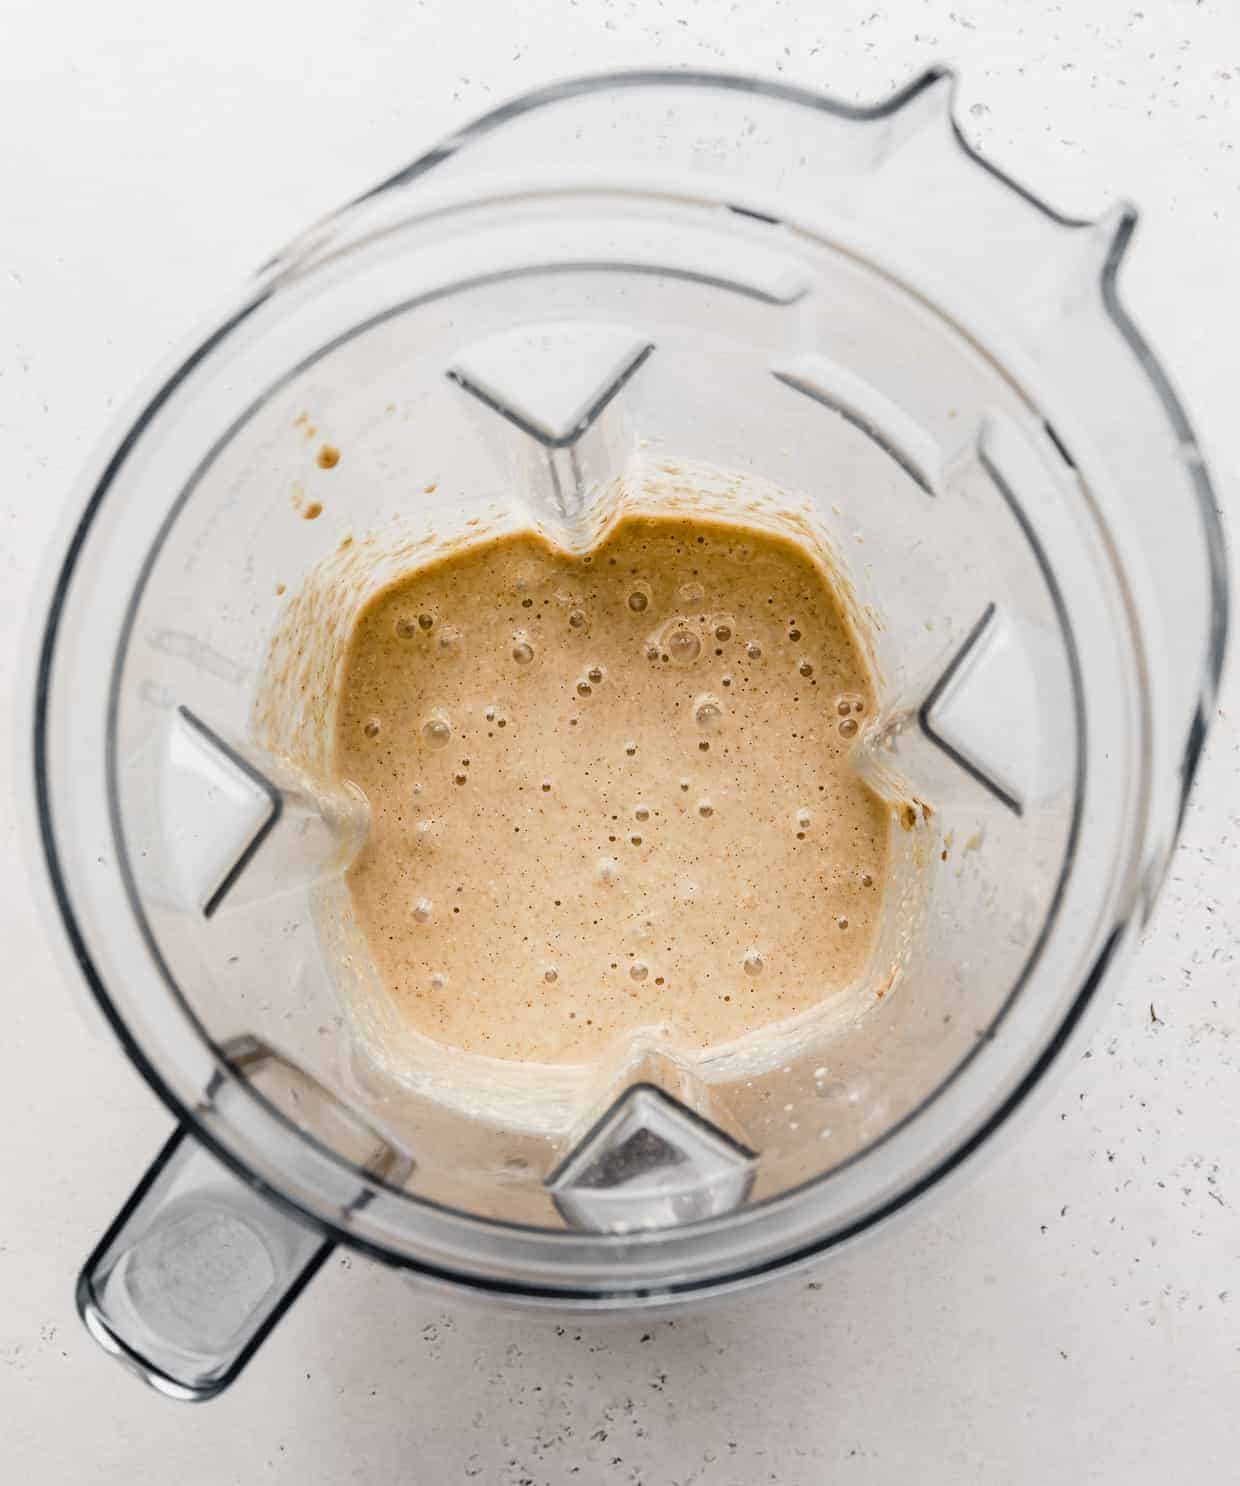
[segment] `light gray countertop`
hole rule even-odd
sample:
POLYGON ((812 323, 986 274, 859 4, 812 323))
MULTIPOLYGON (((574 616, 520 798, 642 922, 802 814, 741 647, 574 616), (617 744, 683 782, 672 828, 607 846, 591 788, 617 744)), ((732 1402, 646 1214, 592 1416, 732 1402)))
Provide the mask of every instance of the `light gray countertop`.
MULTIPOLYGON (((208 1486, 257 1481, 690 1483, 1154 1483, 1235 1479, 1240 1445, 1235 1383, 1240 1337, 1240 746, 1233 666, 1186 831, 1144 949, 1086 1053, 973 1178, 806 1276, 748 1299, 669 1321, 557 1326, 422 1294, 366 1261, 336 1256, 229 1395, 197 1411, 159 1400, 106 1360, 80 1328, 71 1304, 75 1270, 171 1124, 116 1046, 85 1026, 32 909, 10 796, 0 805, 5 1011, 0 1047, 0 1478, 12 1482, 208 1486)), ((567 73, 641 64, 744 67, 858 99, 874 98, 934 60, 960 68, 959 118, 981 149, 1069 212, 1095 213, 1122 193, 1145 209, 1123 288, 1186 397, 1225 493, 1240 473, 1240 14, 1230 0, 1006 4, 985 0, 844 0, 736 5, 647 0, 512 5, 370 0, 351 5, 223 0, 213 6, 9 2, 0 64, 0 711, 12 713, 35 567, 78 469, 133 386, 239 279, 302 226, 504 96, 567 73)))

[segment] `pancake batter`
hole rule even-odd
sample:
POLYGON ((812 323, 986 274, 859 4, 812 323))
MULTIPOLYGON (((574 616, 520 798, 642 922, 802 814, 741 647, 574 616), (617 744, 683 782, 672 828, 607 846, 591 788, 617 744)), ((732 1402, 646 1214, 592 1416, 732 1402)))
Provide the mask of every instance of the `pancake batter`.
POLYGON ((347 652, 335 741, 335 772, 364 790, 373 812, 370 838, 347 876, 354 912, 380 975, 415 1028, 442 1044, 502 1059, 588 1063, 633 1029, 660 1024, 682 1048, 712 1047, 807 1009, 864 974, 877 932, 887 860, 888 808, 854 772, 847 755, 875 700, 863 656, 825 572, 806 550, 779 535, 693 517, 627 516, 584 558, 554 548, 532 532, 505 536, 444 556, 376 593, 359 615, 347 652))

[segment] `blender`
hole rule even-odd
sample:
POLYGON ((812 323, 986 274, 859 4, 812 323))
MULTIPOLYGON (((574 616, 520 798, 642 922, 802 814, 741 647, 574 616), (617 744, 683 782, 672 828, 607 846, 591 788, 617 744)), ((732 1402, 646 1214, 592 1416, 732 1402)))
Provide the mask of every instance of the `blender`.
POLYGON ((1165 872, 1211 716, 1225 643, 1227 596, 1222 537, 1205 462, 1174 390, 1118 296, 1117 278, 1137 217, 1124 205, 1091 222, 1063 217, 976 155, 953 123, 951 75, 934 69, 872 108, 730 74, 640 72, 563 82, 500 107, 312 228, 271 261, 144 395, 86 485, 50 583, 29 735, 34 831, 56 935, 134 1063, 179 1125, 85 1265, 77 1289, 83 1321, 104 1347, 169 1397, 207 1399, 231 1382, 336 1244, 496 1303, 614 1312, 689 1302, 744 1287, 823 1254, 903 1209, 992 1139, 1043 1080, 1137 939, 1165 872), (348 628, 364 603, 431 543, 491 520, 537 526, 571 548, 604 525, 625 485, 680 468, 721 472, 715 507, 773 488, 829 549, 867 625, 880 701, 856 748, 858 767, 916 803, 894 830, 886 922, 898 974, 826 1039, 786 1039, 766 1061, 682 1057, 655 1038, 634 1038, 598 1068, 507 1068, 408 1046, 380 991, 365 988, 343 882, 367 829, 365 801, 329 780, 330 713, 348 628))

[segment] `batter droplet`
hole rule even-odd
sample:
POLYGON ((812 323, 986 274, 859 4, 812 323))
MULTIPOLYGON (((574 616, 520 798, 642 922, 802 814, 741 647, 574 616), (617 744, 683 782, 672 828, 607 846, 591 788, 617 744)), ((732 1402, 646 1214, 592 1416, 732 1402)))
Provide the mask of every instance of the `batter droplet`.
POLYGON ((743 968, 746 974, 753 976, 761 974, 764 968, 764 961, 761 955, 756 951, 749 951, 745 956, 743 962, 743 968))
POLYGON ((838 927, 842 930, 846 930, 849 926, 849 919, 845 916, 842 915, 837 918, 838 927))
POLYGON ((587 679, 592 683, 596 685, 600 683, 604 678, 604 672, 601 666, 593 665, 587 672, 587 679))
POLYGON ((414 903, 413 915, 415 922, 425 925, 431 921, 433 914, 433 906, 431 900, 424 898, 420 898, 414 903))
POLYGON ((839 732, 842 737, 847 738, 852 738, 857 734, 858 728, 858 724, 855 719, 850 717, 843 720, 839 723, 839 732))
POLYGON ((697 724, 705 730, 712 731, 717 729, 721 725, 723 718, 723 709, 719 699, 711 694, 704 694, 698 698, 695 703, 694 716, 697 724))
POLYGON ((701 650, 700 638, 692 631, 683 627, 672 630, 666 641, 666 648, 672 659, 679 664, 690 664, 698 658, 701 650))
POLYGON ((578 694, 583 697, 589 697, 592 693, 592 688, 588 680, 583 678, 577 682, 576 689, 578 694))
POLYGON ((434 617, 428 613, 421 613, 418 617, 417 621, 419 628, 425 632, 430 631, 434 625, 434 617))
POLYGON ((534 649, 526 640, 518 640, 512 648, 512 658, 519 665, 527 665, 534 659, 534 649))
POLYGON ((641 613, 647 609, 649 602, 649 596, 641 590, 635 590, 628 596, 628 608, 635 613, 641 613))
POLYGON ((629 974, 632 979, 639 982, 644 981, 647 977, 649 972, 646 964, 641 961, 635 961, 630 965, 629 974))
POLYGON ((428 746, 438 749, 447 745, 452 735, 452 728, 449 719, 443 713, 436 713, 429 717, 423 725, 423 735, 428 746))
POLYGON ((364 735, 370 738, 377 737, 381 730, 381 721, 376 717, 370 717, 365 722, 363 726, 364 735))

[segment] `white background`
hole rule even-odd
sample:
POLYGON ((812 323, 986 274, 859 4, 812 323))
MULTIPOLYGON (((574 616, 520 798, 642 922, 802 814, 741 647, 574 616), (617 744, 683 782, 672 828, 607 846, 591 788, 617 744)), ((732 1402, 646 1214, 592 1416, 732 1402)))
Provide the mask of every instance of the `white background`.
MULTIPOLYGON (((1240 1008, 1240 742, 1226 692, 1197 799, 1146 947, 1087 1052, 997 1156, 940 1200, 785 1288, 676 1322, 568 1328, 445 1305, 367 1263, 336 1257, 228 1395, 197 1411, 158 1400, 95 1350, 73 1317, 75 1268, 166 1133, 170 1120, 110 1043, 89 1033, 33 919, 10 799, 0 804, 0 944, 0 1480, 36 1483, 329 1483, 360 1482, 875 1483, 1151 1483, 1236 1480, 1240 1455, 1240 1008)), ((1188 399, 1225 492, 1240 473, 1240 16, 1231 0, 1031 0, 807 0, 719 5, 685 0, 280 3, 3 0, 0 36, 0 710, 18 713, 13 680, 25 649, 32 574, 78 468, 138 379, 255 265, 307 223, 505 96, 567 73, 641 64, 723 66, 770 74, 869 101, 936 59, 961 69, 960 119, 980 148, 1069 211, 1092 214, 1123 193, 1145 208, 1125 291, 1188 399)))

